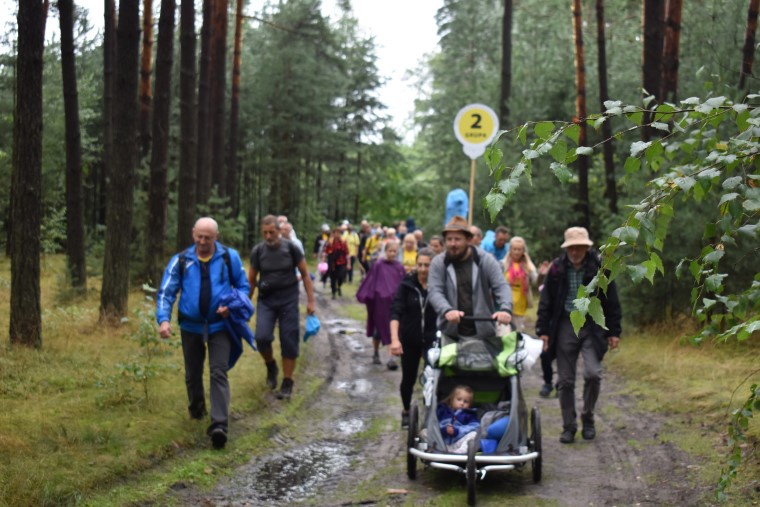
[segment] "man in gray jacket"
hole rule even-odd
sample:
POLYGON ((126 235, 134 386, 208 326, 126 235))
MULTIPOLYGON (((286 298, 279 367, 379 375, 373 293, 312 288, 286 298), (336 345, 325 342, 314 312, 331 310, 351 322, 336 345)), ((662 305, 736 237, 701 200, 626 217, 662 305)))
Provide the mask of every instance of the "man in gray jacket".
POLYGON ((469 244, 472 235, 465 218, 454 215, 444 229, 445 255, 437 255, 431 263, 429 277, 429 302, 439 316, 438 326, 446 335, 488 338, 496 335, 496 322, 463 320, 463 316, 490 316, 499 323, 506 325, 510 323, 512 316, 512 298, 511 289, 506 282, 501 266, 493 257, 481 249, 469 244))

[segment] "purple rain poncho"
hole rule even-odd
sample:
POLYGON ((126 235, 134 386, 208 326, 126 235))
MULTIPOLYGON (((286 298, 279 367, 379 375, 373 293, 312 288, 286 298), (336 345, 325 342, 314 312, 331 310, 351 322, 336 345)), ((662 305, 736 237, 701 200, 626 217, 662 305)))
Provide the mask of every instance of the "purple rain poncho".
POLYGON ((375 336, 375 332, 384 346, 390 344, 390 322, 392 301, 399 286, 406 273, 402 265, 395 260, 380 260, 374 263, 362 282, 356 294, 357 300, 366 305, 368 314, 367 321, 367 336, 375 336))

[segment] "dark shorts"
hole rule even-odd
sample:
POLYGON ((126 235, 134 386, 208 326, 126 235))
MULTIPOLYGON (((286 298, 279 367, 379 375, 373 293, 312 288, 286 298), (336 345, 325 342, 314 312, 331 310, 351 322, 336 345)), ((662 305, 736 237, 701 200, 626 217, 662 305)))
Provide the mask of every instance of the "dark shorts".
POLYGON ((274 337, 275 322, 279 322, 279 332, 282 356, 283 358, 294 359, 299 356, 299 293, 297 285, 292 288, 274 292, 263 298, 258 297, 256 312, 256 344, 261 352, 267 352, 271 350, 274 337))

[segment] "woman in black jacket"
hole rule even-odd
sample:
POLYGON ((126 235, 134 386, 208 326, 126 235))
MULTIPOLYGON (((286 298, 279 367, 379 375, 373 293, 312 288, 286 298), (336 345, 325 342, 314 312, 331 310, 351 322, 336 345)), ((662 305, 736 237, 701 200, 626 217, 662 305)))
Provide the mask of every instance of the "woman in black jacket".
POLYGON ((402 281, 397 291, 392 304, 390 325, 391 335, 390 353, 396 356, 401 356, 402 378, 400 385, 400 392, 403 406, 402 417, 402 428, 407 428, 409 424, 409 410, 414 386, 418 373, 420 360, 434 342, 436 331, 436 314, 432 307, 427 304, 429 267, 435 253, 428 248, 423 248, 417 253, 416 267, 402 281))

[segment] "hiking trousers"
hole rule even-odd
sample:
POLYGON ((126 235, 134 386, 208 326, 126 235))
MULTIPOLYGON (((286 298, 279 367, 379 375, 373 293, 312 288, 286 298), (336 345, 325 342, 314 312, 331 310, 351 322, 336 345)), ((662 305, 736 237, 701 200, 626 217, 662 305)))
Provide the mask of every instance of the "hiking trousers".
POLYGON ((199 418, 205 413, 205 397, 203 381, 203 372, 206 354, 208 348, 210 379, 211 428, 221 427, 226 431, 228 427, 228 417, 230 401, 230 391, 227 373, 229 366, 229 361, 231 346, 230 339, 226 331, 221 331, 208 335, 208 340, 204 341, 204 335, 181 330, 181 337, 185 368, 185 379, 189 403, 188 408, 192 417, 199 418))
POLYGON ((577 416, 575 406, 575 385, 578 357, 582 355, 584 367, 583 409, 581 413, 581 419, 584 425, 594 425, 594 409, 599 395, 602 376, 602 368, 601 363, 593 343, 593 337, 589 335, 580 340, 574 331, 569 316, 565 315, 559 325, 557 341, 558 394, 563 420, 563 430, 577 432, 577 416))

